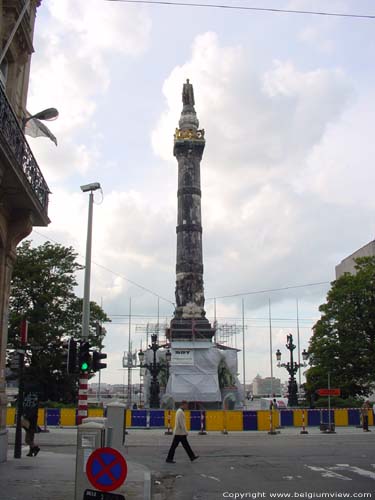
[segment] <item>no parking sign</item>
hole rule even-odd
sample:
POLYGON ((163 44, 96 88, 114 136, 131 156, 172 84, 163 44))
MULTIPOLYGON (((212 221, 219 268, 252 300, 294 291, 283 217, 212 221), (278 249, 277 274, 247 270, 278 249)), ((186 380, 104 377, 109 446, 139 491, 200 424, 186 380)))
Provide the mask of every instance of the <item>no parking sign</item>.
POLYGON ((86 470, 87 476, 91 484, 97 489, 101 491, 112 491, 120 487, 125 481, 127 474, 127 464, 125 459, 117 450, 107 447, 95 449, 89 457, 86 466, 86 470))

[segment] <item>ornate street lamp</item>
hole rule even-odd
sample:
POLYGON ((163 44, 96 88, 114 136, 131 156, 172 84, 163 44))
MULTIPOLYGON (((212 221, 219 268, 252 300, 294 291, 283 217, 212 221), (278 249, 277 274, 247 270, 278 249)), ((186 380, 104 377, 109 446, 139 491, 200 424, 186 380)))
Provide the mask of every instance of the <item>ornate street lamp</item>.
POLYGON ((296 347, 293 343, 293 337, 291 334, 287 336, 287 342, 286 347, 290 352, 290 361, 286 363, 281 363, 281 353, 279 349, 276 352, 276 358, 278 362, 278 367, 285 367, 289 374, 288 389, 288 405, 292 407, 294 406, 298 406, 297 385, 296 381, 295 376, 299 368, 307 366, 308 352, 304 349, 302 353, 303 363, 298 363, 293 361, 293 351, 296 347))
POLYGON ((157 340, 157 334, 153 334, 151 337, 151 344, 149 347, 153 352, 153 359, 152 363, 144 363, 145 354, 142 350, 138 353, 140 364, 141 366, 147 368, 151 375, 150 396, 150 408, 160 408, 160 388, 158 378, 161 368, 160 364, 156 360, 156 352, 160 347, 157 340))
POLYGON ((59 111, 55 108, 47 108, 33 115, 28 116, 23 119, 23 125, 25 126, 28 121, 34 119, 36 119, 46 121, 50 121, 55 120, 59 115, 59 111))
POLYGON ((167 381, 166 384, 167 385, 169 378, 169 367, 172 355, 169 349, 168 349, 165 354, 166 362, 167 381))

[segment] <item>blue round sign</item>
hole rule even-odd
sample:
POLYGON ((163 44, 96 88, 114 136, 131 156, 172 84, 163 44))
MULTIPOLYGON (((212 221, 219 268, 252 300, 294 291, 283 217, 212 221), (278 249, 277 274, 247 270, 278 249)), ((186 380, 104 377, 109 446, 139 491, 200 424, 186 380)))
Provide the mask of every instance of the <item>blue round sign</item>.
POLYGON ((116 450, 112 448, 106 447, 95 450, 90 456, 86 465, 86 472, 89 480, 94 487, 101 491, 113 491, 121 486, 125 480, 127 475, 127 463, 123 456, 116 450))

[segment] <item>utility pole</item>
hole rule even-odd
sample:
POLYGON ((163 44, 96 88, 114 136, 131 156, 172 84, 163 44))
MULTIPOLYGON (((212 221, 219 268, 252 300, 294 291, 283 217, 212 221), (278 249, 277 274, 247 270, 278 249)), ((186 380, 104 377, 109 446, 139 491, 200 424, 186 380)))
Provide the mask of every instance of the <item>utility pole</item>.
POLYGON ((132 391, 132 386, 131 388, 132 380, 132 366, 131 366, 133 361, 132 357, 131 336, 131 297, 129 300, 129 322, 128 343, 128 377, 127 398, 127 408, 131 409, 132 391))
MULTIPOLYGON (((87 225, 86 255, 85 262, 84 292, 82 318, 82 342, 88 343, 90 319, 90 291, 91 269, 92 230, 93 210, 93 191, 101 188, 100 183, 96 182, 90 184, 81 186, 81 190, 84 192, 89 192, 88 227, 87 225)), ((84 371, 80 370, 78 402, 78 424, 81 424, 83 418, 87 418, 87 395, 88 387, 89 371, 84 371)))

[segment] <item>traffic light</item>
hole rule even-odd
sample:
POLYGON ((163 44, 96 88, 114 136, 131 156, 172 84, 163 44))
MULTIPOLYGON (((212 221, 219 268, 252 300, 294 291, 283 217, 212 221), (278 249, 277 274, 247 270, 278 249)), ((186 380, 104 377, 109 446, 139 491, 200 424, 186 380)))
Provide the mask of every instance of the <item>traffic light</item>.
POLYGON ((79 351, 79 371, 82 373, 88 373, 90 372, 91 364, 90 343, 86 341, 81 341, 79 351))
POLYGON ((18 372, 20 368, 20 356, 18 352, 16 351, 14 351, 10 354, 9 359, 9 364, 10 370, 14 372, 18 372))
POLYGON ((100 351, 93 351, 92 356, 92 366, 93 372, 96 372, 107 367, 107 363, 102 363, 101 360, 107 358, 107 354, 99 352, 100 351))
POLYGON ((73 374, 77 372, 77 342, 72 338, 70 338, 68 342, 67 364, 67 373, 69 374, 73 374))

